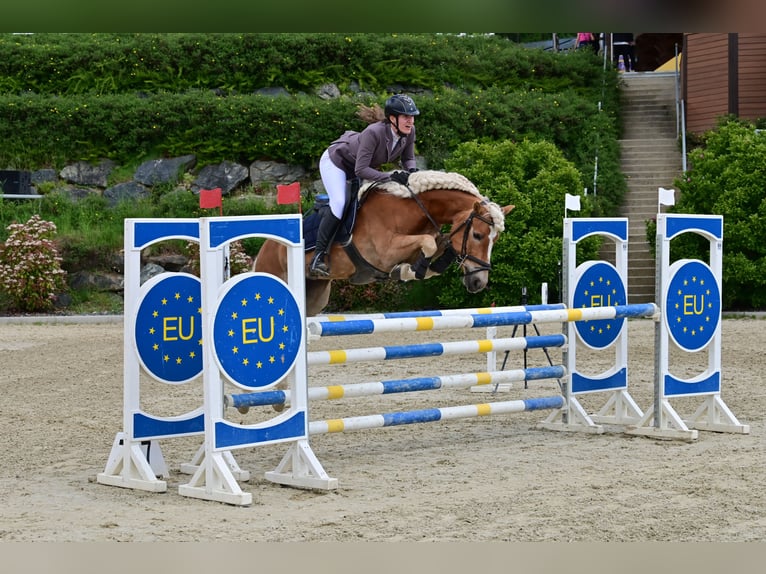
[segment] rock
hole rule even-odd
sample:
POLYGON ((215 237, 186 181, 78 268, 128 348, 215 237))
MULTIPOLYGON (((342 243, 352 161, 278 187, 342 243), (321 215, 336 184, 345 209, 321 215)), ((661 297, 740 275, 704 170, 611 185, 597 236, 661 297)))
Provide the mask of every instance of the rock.
POLYGON ((150 189, 138 183, 132 181, 115 185, 105 190, 103 195, 107 200, 110 206, 113 207, 125 200, 133 200, 150 196, 150 189))
POLYGON ((60 177, 70 183, 78 185, 95 186, 103 188, 107 186, 107 179, 116 164, 110 160, 106 160, 97 165, 92 165, 86 162, 78 162, 74 164, 66 166, 60 171, 60 177))
POLYGON ((31 172, 31 182, 35 184, 53 182, 57 182, 59 176, 55 169, 41 169, 31 172))
POLYGON ((149 263, 142 267, 140 274, 140 284, 142 285, 148 280, 155 276, 165 272, 164 268, 154 263, 149 263))
POLYGON ((166 271, 173 272, 179 272, 188 264, 188 257, 180 254, 161 254, 155 256, 149 257, 147 261, 153 264, 158 265, 166 271))
POLYGON ((275 162, 258 160, 251 164, 249 170, 251 183, 256 186, 260 183, 277 184, 289 184, 302 179, 306 177, 306 170, 299 166, 279 163, 275 162))
POLYGON ((83 270, 73 273, 68 276, 68 283, 71 288, 77 290, 93 290, 115 292, 122 292, 124 289, 124 277, 119 274, 106 272, 90 271, 83 270))
POLYGON ((179 175, 188 171, 193 168, 196 162, 196 156, 191 154, 175 158, 151 160, 143 163, 137 168, 132 179, 144 185, 149 186, 166 183, 176 183, 179 179, 179 175))
POLYGON ((201 189, 212 189, 221 188, 222 195, 227 195, 241 184, 249 178, 247 167, 241 165, 230 161, 225 161, 219 164, 206 166, 202 169, 190 188, 198 195, 201 189))
POLYGON ((339 98, 341 95, 339 88, 333 83, 327 83, 320 86, 316 91, 316 95, 320 98, 326 100, 339 98))

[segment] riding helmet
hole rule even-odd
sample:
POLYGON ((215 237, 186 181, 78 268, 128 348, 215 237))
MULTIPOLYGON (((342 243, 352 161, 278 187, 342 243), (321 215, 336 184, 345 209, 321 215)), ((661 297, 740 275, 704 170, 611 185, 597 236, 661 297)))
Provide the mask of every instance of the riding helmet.
POLYGON ((404 114, 405 115, 416 116, 420 113, 413 100, 410 96, 403 94, 395 94, 387 99, 384 109, 385 117, 388 117, 392 115, 397 116, 404 114))

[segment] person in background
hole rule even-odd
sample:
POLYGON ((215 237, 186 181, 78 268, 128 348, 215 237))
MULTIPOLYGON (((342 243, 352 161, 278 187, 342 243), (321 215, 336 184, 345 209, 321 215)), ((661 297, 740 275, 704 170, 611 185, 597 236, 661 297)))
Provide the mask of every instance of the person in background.
POLYGON ((347 131, 324 151, 319 162, 320 175, 329 199, 329 209, 325 209, 318 227, 315 253, 309 266, 308 274, 310 278, 326 278, 330 276, 330 269, 328 253, 343 216, 348 198, 346 189, 348 181, 356 178, 373 181, 391 180, 406 185, 411 172, 417 171, 414 149, 415 141, 415 117, 420 113, 411 96, 397 93, 387 99, 382 114, 379 105, 371 108, 363 107, 358 115, 370 123, 362 132, 347 131), (379 170, 380 166, 399 160, 403 171, 383 172, 379 170))
POLYGON ((589 48, 593 49, 594 53, 598 53, 599 46, 598 43, 597 35, 588 31, 587 33, 578 33, 575 42, 575 49, 578 49, 582 47, 589 48))
POLYGON ((631 72, 635 71, 634 42, 634 37, 633 33, 613 33, 612 37, 613 51, 613 60, 616 67, 618 66, 619 58, 622 55, 626 72, 631 72))

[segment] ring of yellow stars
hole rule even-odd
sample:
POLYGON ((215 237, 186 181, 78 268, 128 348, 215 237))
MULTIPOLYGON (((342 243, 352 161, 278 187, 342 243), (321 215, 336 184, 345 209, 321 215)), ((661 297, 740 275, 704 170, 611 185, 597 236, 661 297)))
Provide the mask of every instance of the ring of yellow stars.
POLYGON ((226 374, 228 379, 244 387, 256 388, 268 385, 284 377, 296 359, 302 340, 304 323, 301 312, 288 286, 280 280, 269 275, 258 273, 231 280, 220 300, 213 324, 213 346, 219 366, 226 374))
POLYGON ((202 372, 202 314, 200 305, 201 295, 201 284, 199 278, 185 273, 166 273, 151 279, 143 285, 135 317, 135 344, 141 364, 150 376, 166 382, 187 382, 202 372))
MULTIPOLYGON (((610 263, 598 260, 593 260, 584 263, 578 267, 574 290, 571 304, 572 308, 582 309, 604 307, 614 307, 627 304, 624 283, 617 269, 610 263)), ((611 319, 593 319, 585 321, 576 321, 575 327, 582 342, 588 346, 597 349, 603 349, 613 344, 622 330, 625 320, 621 318, 611 319)))
POLYGON ((666 303, 663 312, 670 337, 681 349, 692 352, 700 350, 709 344, 717 329, 720 317, 721 303, 718 285, 711 269, 703 262, 696 260, 679 260, 671 266, 667 290, 666 303))

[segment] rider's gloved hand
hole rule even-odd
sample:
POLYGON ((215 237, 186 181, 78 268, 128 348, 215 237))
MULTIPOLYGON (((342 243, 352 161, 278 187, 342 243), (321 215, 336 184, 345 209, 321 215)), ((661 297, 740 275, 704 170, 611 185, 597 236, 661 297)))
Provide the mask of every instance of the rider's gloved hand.
POLYGON ((398 183, 402 185, 407 185, 409 177, 409 173, 404 171, 394 171, 390 177, 391 180, 398 183))

